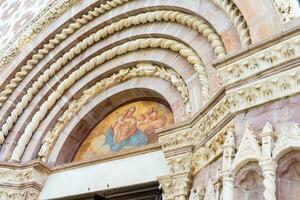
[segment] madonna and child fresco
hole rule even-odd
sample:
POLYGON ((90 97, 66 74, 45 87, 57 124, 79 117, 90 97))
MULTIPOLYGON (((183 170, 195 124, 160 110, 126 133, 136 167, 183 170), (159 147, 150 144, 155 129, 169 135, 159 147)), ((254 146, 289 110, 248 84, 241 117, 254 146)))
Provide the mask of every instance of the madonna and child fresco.
POLYGON ((93 159, 116 152, 120 152, 121 150, 130 149, 137 147, 144 146, 148 144, 153 144, 158 142, 158 138, 155 133, 155 129, 160 128, 173 123, 173 116, 170 110, 162 104, 150 101, 140 101, 128 104, 118 109, 109 115, 96 126, 96 127, 89 135, 83 143, 76 155, 74 161, 93 159))

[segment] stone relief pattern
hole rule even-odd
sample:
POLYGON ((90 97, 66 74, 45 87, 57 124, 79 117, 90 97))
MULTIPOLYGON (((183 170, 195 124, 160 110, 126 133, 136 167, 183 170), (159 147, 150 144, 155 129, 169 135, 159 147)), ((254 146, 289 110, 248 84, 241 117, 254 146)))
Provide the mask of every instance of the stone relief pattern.
POLYGON ((225 142, 221 175, 223 182, 223 199, 233 200, 234 186, 233 188, 234 177, 238 170, 250 162, 257 161, 263 173, 264 181, 263 179, 264 191, 263 193, 264 199, 271 200, 276 200, 276 172, 278 160, 285 154, 289 152, 300 148, 300 128, 298 124, 286 124, 286 126, 282 128, 279 135, 275 135, 271 124, 267 122, 264 127, 260 135, 263 144, 259 144, 256 137, 257 137, 251 127, 248 124, 236 154, 234 155, 235 146, 234 135, 228 134, 225 142), (234 141, 232 142, 226 142, 228 141, 234 141), (291 145, 289 145, 291 141, 291 145))
POLYGON ((1 5, 4 15, 3 20, 7 22, 2 27, 9 27, 9 32, 4 28, 0 34, 4 38, 0 41, 3 46, 0 50, 0 68, 11 62, 17 53, 26 45, 44 28, 60 16, 75 3, 76 0, 45 0, 47 1, 38 0, 34 1, 30 0, 26 1, 16 0, 11 1, 4 1, 1 5), (13 16, 9 15, 12 11, 13 16), (8 19, 7 16, 12 16, 8 19), (11 19, 17 19, 16 21, 11 19), (24 27, 25 23, 27 25, 24 27))
POLYGON ((0 184, 7 185, 11 185, 11 184, 15 185, 19 185, 29 183, 34 182, 40 185, 41 186, 44 184, 47 178, 47 173, 44 173, 34 169, 35 168, 21 169, 16 169, 0 168, 0 175, 1 179, 0 180, 0 184))
POLYGON ((6 46, 8 42, 14 38, 21 30, 23 28, 35 17, 45 8, 48 6, 51 1, 52 0, 25 0, 27 1, 19 0, 10 0, 8 1, 1 1, 0 4, 0 19, 1 23, 0 28, 0 42, 1 52, 2 48, 2 47, 6 46))
POLYGON ((189 145, 195 145, 205 141, 207 137, 213 128, 221 122, 230 112, 230 106, 229 102, 226 98, 222 98, 216 105, 211 108, 209 112, 200 117, 196 124, 190 129, 185 130, 181 131, 170 132, 166 135, 159 137, 160 144, 161 144, 164 151, 168 151, 189 145))
POLYGON ((263 71, 279 65, 289 60, 300 57, 300 37, 298 36, 288 40, 272 46, 264 50, 247 57, 243 59, 239 59, 239 60, 233 63, 219 69, 218 72, 221 78, 224 85, 228 85, 235 82, 242 80, 263 71))
POLYGON ((20 191, 21 190, 14 190, 6 189, 8 188, 2 189, 0 187, 0 199, 3 200, 37 200, 39 195, 39 191, 38 191, 34 189, 24 189, 20 191))
POLYGON ((188 115, 190 109, 189 96, 188 89, 184 81, 177 72, 173 70, 157 66, 151 64, 141 63, 132 68, 122 69, 118 72, 107 78, 102 79, 102 80, 83 92, 83 93, 78 99, 74 100, 69 104, 68 108, 62 115, 52 130, 47 134, 43 140, 41 149, 38 154, 42 161, 46 162, 49 154, 59 136, 62 132, 65 127, 68 123, 76 114, 79 110, 93 98, 105 90, 133 78, 140 77, 155 77, 163 79, 170 82, 177 90, 181 95, 186 106, 186 111, 188 115))
POLYGON ((300 89, 300 72, 299 67, 295 67, 297 68, 292 69, 269 78, 264 79, 257 82, 249 85, 237 91, 229 92, 227 98, 231 105, 231 111, 234 112, 240 111, 248 108, 268 102, 277 99, 298 93, 299 93, 300 89))
POLYGON ((273 0, 274 3, 280 15, 283 22, 287 22, 295 18, 295 9, 292 3, 292 0, 273 0))
MULTIPOLYGON (((107 27, 98 31, 79 43, 50 66, 50 68, 46 70, 32 86, 27 93, 17 105, 10 116, 2 127, 0 134, 0 143, 3 142, 9 131, 27 106, 34 96, 44 84, 46 82, 58 71, 76 56, 90 46, 108 35, 120 30, 121 29, 135 24, 144 23, 148 21, 159 20, 174 20, 191 27, 201 32, 205 31, 207 34, 207 38, 212 41, 212 45, 216 47, 216 51, 220 53, 220 55, 225 55, 221 52, 225 52, 220 39, 218 43, 216 39, 218 37, 212 30, 211 28, 198 18, 193 16, 173 11, 157 11, 153 12, 145 13, 125 19, 107 26, 107 27)), ((164 45, 161 44, 163 41, 153 39, 146 41, 150 44, 139 47, 140 48, 154 47, 169 48, 170 45, 171 50, 179 52, 182 56, 186 57, 189 62, 194 65, 195 70, 198 72, 200 81, 203 87, 202 88, 203 95, 207 101, 209 99, 208 82, 206 73, 201 61, 197 54, 182 45, 180 47, 178 42, 176 47, 174 41, 164 45)), ((0 101, 5 102, 9 94, 11 94, 21 80, 25 77, 29 70, 33 67, 28 60, 26 67, 24 65, 24 71, 17 73, 15 78, 5 87, 6 89, 0 93, 0 101)), ((130 50, 130 44, 125 47, 123 47, 124 51, 119 54, 122 54, 136 49, 130 50)))
POLYGON ((194 152, 193 158, 191 166, 191 171, 192 175, 194 175, 210 163, 217 157, 221 155, 223 151, 223 146, 225 139, 227 127, 224 128, 224 129, 220 131, 211 139, 204 144, 198 149, 194 152))
MULTIPOLYGON (((56 102, 68 88, 69 88, 78 80, 93 69, 107 61, 112 59, 117 56, 140 49, 147 48, 159 48, 168 49, 177 52, 184 57, 191 63, 199 74, 202 85, 203 91, 208 98, 208 81, 205 70, 200 59, 194 51, 181 43, 177 42, 178 41, 162 38, 147 38, 145 39, 139 39, 127 42, 108 50, 105 52, 93 58, 87 62, 60 83, 57 88, 40 107, 39 111, 33 116, 32 121, 28 124, 17 145, 10 159, 18 161, 24 152, 26 146, 30 140, 33 133, 36 129, 41 121, 46 115, 49 110, 53 107, 56 102)), ((16 108, 12 111, 12 115, 8 118, 0 133, 0 138, 2 143, 18 117, 27 106, 29 102, 33 97, 33 95, 42 85, 46 81, 42 79, 49 79, 49 76, 56 70, 56 68, 61 66, 54 63, 54 70, 47 69, 44 73, 33 85, 28 91, 28 92, 17 105, 16 108)))
POLYGON ((247 23, 244 18, 243 15, 239 9, 235 4, 234 1, 226 0, 210 0, 222 9, 229 17, 232 23, 233 23, 239 34, 241 43, 242 43, 242 47, 248 47, 251 43, 250 33, 248 27, 247 28, 247 23))
POLYGON ((225 96, 214 106, 206 113, 203 115, 192 129, 192 136, 194 140, 194 144, 200 143, 207 138, 207 137, 213 128, 221 122, 224 118, 230 114, 230 103, 226 96, 225 96))
MULTIPOLYGON (((214 48, 216 53, 219 57, 223 57, 226 53, 226 52, 220 37, 217 34, 205 21, 197 17, 180 12, 174 11, 163 10, 161 11, 149 12, 140 14, 126 18, 108 25, 102 29, 91 35, 87 38, 82 41, 72 48, 60 58, 57 60, 56 64, 53 64, 50 68, 54 65, 61 65, 56 71, 51 70, 53 74, 64 66, 75 57, 77 56, 89 47, 110 35, 129 27, 140 24, 149 23, 155 21, 174 21, 181 24, 189 27, 201 33, 205 33, 204 35, 214 48)), ((9 96, 30 71, 51 49, 55 47, 51 42, 55 43, 59 43, 59 37, 55 40, 50 40, 50 43, 44 45, 44 50, 39 50, 38 53, 33 56, 32 59, 27 61, 27 62, 15 76, 13 79, 11 79, 8 85, 6 85, 4 90, 0 92, 0 106, 2 106, 9 96)), ((62 33, 75 32, 73 31, 66 31, 62 33)), ((201 66, 196 66, 197 68, 201 68, 201 66)), ((67 36, 62 36, 60 37, 64 38, 67 36)), ((71 23, 70 27, 73 27, 71 23)), ((204 96, 207 98, 207 95, 204 96)))

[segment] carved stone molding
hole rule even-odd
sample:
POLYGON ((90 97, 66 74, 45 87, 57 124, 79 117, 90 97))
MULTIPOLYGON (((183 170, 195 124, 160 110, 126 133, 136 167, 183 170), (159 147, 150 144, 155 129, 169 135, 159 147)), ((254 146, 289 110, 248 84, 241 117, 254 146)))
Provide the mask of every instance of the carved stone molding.
POLYGON ((39 191, 35 189, 24 189, 20 190, 14 189, 2 188, 0 185, 0 199, 3 200, 37 200, 39 195, 40 191, 39 191))
POLYGON ((195 126, 193 126, 192 131, 192 136, 194 144, 198 144, 207 137, 208 133, 225 118, 230 114, 230 103, 225 95, 216 105, 215 105, 210 108, 209 111, 202 116, 200 118, 197 122, 195 126))
POLYGON ((223 145, 225 140, 227 127, 224 128, 224 129, 220 131, 216 134, 209 140, 198 149, 194 152, 193 158, 191 166, 191 171, 192 175, 194 175, 198 172, 204 167, 206 166, 222 154, 223 150, 223 145))
POLYGON ((0 163, 0 199, 11 200, 37 200, 40 192, 42 189, 47 179, 50 172, 49 168, 42 163, 38 161, 33 161, 24 165, 18 164, 0 163))
POLYGON ((292 38, 285 41, 281 42, 266 49, 258 52, 239 60, 224 66, 218 69, 218 72, 221 78, 224 85, 228 85, 248 78, 268 69, 270 69, 292 59, 299 58, 300 56, 300 37, 297 36, 292 38))
POLYGON ((1 164, 0 162, 0 187, 1 185, 10 186, 16 186, 29 185, 34 184, 34 186, 39 188, 40 189, 42 188, 44 184, 47 179, 49 172, 50 172, 48 168, 40 162, 34 161, 34 162, 24 165, 19 165, 11 164, 13 165, 5 164, 1 164))
POLYGON ((295 10, 294 6, 292 2, 294 0, 273 0, 274 3, 283 22, 287 22, 295 18, 295 10))
POLYGON ((43 29, 60 16, 77 2, 79 0, 53 0, 50 5, 31 21, 31 23, 29 24, 24 28, 22 30, 19 34, 15 36, 13 40, 8 43, 5 48, 2 49, 0 55, 0 68, 11 62, 12 60, 19 51, 26 45, 43 29))
POLYGON ((293 150, 299 150, 300 148, 300 129, 299 124, 288 124, 284 127, 283 127, 280 133, 272 151, 272 153, 274 160, 278 161, 283 155, 293 150))
POLYGON ((176 156, 169 158, 167 158, 168 165, 170 168, 170 175, 172 175, 184 173, 190 173, 191 164, 193 157, 191 153, 187 155, 182 155, 176 156))
POLYGON ((163 191, 162 195, 163 199, 164 200, 174 200, 173 182, 171 176, 167 175, 165 176, 157 177, 157 179, 159 182, 160 186, 159 186, 163 191))
POLYGON ((262 79, 253 83, 247 85, 241 88, 236 89, 233 91, 228 92, 227 97, 231 105, 231 111, 234 112, 240 111, 249 108, 275 100, 281 98, 295 94, 300 92, 300 68, 296 66, 296 68, 286 71, 270 77, 262 79))
POLYGON ((246 129, 241 142, 239 146, 238 150, 235 156, 234 160, 232 164, 232 169, 235 173, 236 172, 244 165, 248 162, 251 161, 259 161, 261 158, 262 157, 261 148, 254 134, 253 128, 248 124, 246 125, 246 129))
POLYGON ((194 144, 193 143, 193 138, 191 132, 191 131, 188 127, 187 129, 181 130, 174 132, 168 132, 168 134, 162 135, 159 136, 159 141, 162 146, 162 148, 165 152, 167 151, 171 151, 175 149, 179 149, 186 146, 194 144))
POLYGON ((43 140, 42 145, 38 154, 42 161, 46 162, 49 155, 58 138, 65 127, 80 110, 81 108, 97 95, 105 90, 121 83, 130 79, 138 77, 155 77, 163 79, 171 83, 177 90, 181 95, 186 106, 186 111, 188 115, 190 108, 189 93, 185 82, 177 72, 172 69, 165 68, 147 63, 139 63, 135 67, 123 69, 120 70, 109 77, 105 78, 98 82, 88 89, 84 91, 82 95, 78 98, 74 100, 69 104, 68 108, 59 118, 53 129, 47 134, 43 140))

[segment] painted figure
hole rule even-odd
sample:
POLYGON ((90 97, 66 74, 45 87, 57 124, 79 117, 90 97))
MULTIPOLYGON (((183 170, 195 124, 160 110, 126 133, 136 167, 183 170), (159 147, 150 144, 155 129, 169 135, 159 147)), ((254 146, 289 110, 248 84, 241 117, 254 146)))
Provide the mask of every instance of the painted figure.
POLYGON ((112 152, 113 151, 120 151, 123 147, 130 146, 134 146, 134 147, 146 145, 148 141, 147 142, 147 138, 145 135, 137 126, 137 120, 135 116, 133 115, 136 109, 136 106, 132 106, 129 108, 117 118, 115 122, 107 129, 106 134, 105 141, 104 145, 108 144, 112 152))

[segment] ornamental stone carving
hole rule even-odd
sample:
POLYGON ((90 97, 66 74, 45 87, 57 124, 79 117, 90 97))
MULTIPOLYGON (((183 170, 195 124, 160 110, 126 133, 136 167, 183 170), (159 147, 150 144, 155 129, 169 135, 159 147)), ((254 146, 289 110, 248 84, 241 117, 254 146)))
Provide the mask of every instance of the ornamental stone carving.
POLYGON ((274 160, 278 161, 283 155, 289 152, 293 149, 300 149, 300 129, 299 124, 295 123, 291 124, 288 124, 284 127, 282 129, 280 133, 272 151, 272 153, 274 160))
POLYGON ((204 200, 217 200, 220 198, 218 198, 216 193, 213 179, 209 179, 207 185, 205 193, 204 200))
POLYGON ((21 166, 23 165, 18 166, 12 165, 13 166, 8 165, 2 166, 0 164, 0 177, 1 177, 0 181, 0 185, 24 185, 34 183, 38 186, 41 187, 43 186, 48 176, 49 170, 48 168, 41 163, 37 162, 32 162, 34 163, 29 163, 28 166, 21 166))
POLYGON ((189 197, 189 200, 204 200, 205 190, 205 188, 199 185, 196 189, 194 188, 191 189, 189 197))
POLYGON ((15 189, 16 190, 11 189, 3 188, 0 187, 0 199, 3 200, 37 200, 39 195, 39 191, 38 191, 34 189, 25 189, 21 190, 15 189))
POLYGON ((292 2, 294 0, 273 0, 274 3, 280 15, 283 22, 287 22, 295 18, 295 9, 292 2))
POLYGON ((300 92, 299 86, 300 82, 300 68, 296 66, 296 68, 286 71, 270 77, 271 78, 266 78, 251 84, 245 86, 241 89, 229 92, 227 98, 231 105, 231 112, 236 112, 277 99, 298 93, 300 92))
MULTIPOLYGON (((73 72, 70 76, 62 81, 54 92, 52 92, 46 101, 42 105, 39 110, 32 119, 33 121, 29 123, 25 130, 26 133, 21 136, 19 144, 13 154, 13 159, 18 160, 20 155, 28 142, 39 124, 49 110, 63 94, 68 89, 78 80, 88 73, 88 72, 109 60, 110 60, 117 56, 140 49, 149 48, 159 48, 168 49, 177 52, 187 59, 194 67, 198 73, 205 98, 207 101, 209 97, 209 91, 208 80, 205 69, 201 60, 193 50, 181 43, 174 40, 163 38, 144 38, 127 42, 123 44, 114 47, 91 59, 78 69, 73 72)), ((16 107, 12 110, 11 114, 7 119, 0 132, 0 145, 4 142, 3 138, 5 138, 13 127, 15 123, 24 110, 28 105, 42 86, 59 70, 66 61, 70 59, 70 55, 65 57, 53 64, 36 80, 28 90, 26 94, 22 97, 21 101, 17 103, 16 107)), ((175 79, 173 84, 178 84, 175 79)), ((71 52, 72 56, 75 52, 71 52)))
POLYGON ((228 85, 248 78, 264 71, 270 69, 279 65, 289 60, 300 57, 300 37, 296 36, 281 42, 244 58, 239 59, 232 63, 226 65, 222 64, 220 66, 216 64, 220 76, 224 85, 228 85))
POLYGON ((191 171, 192 175, 194 175, 198 172, 204 167, 206 166, 222 154, 223 150, 222 146, 225 140, 226 132, 227 131, 223 131, 228 127, 225 127, 224 130, 219 131, 216 135, 209 140, 198 149, 194 151, 193 159, 192 162, 191 167, 191 171))
POLYGON ((260 147, 256 138, 254 134, 255 134, 252 127, 251 128, 250 124, 246 124, 246 129, 240 144, 234 160, 232 166, 235 172, 236 171, 243 165, 248 161, 251 160, 255 161, 259 161, 262 155, 261 152, 261 147, 260 147))
POLYGON ((19 51, 26 45, 43 29, 60 16, 77 2, 77 0, 53 0, 50 5, 37 16, 32 20, 32 22, 27 25, 19 34, 15 36, 13 40, 8 43, 5 48, 1 49, 0 56, 0 68, 11 62, 12 60, 19 51))
POLYGON ((165 80, 170 82, 177 90, 181 95, 186 106, 186 112, 189 112, 190 103, 189 102, 189 95, 187 87, 184 81, 178 73, 171 69, 166 68, 145 63, 141 63, 136 65, 136 67, 123 69, 120 70, 116 73, 107 78, 103 79, 90 88, 84 91, 82 95, 77 99, 73 100, 69 105, 68 109, 63 113, 54 127, 45 137, 42 143, 42 146, 38 154, 42 161, 46 162, 51 150, 59 136, 62 131, 69 121, 79 112, 81 108, 97 95, 105 90, 121 83, 130 79, 138 77, 157 77, 165 80))
POLYGON ((233 161, 232 160, 234 154, 235 144, 233 131, 229 131, 227 134, 224 146, 221 176, 223 181, 223 199, 229 200, 233 200, 234 185, 235 173, 249 162, 253 161, 257 162, 261 168, 264 178, 263 183, 264 187, 264 191, 263 195, 265 200, 275 200, 276 198, 275 191, 276 193, 276 173, 278 160, 287 153, 296 149, 300 149, 300 129, 298 124, 288 124, 284 126, 276 142, 276 135, 273 131, 272 125, 267 122, 259 136, 261 137, 262 142, 261 146, 258 142, 251 127, 247 125, 243 137, 233 161))
POLYGON ((41 163, 37 161, 33 161, 24 165, 18 164, 12 164, 8 163, 4 164, 0 164, 0 199, 7 200, 37 200, 40 192, 42 189, 48 177, 50 170, 46 166, 41 163))
POLYGON ((218 124, 226 117, 229 115, 230 111, 230 103, 226 97, 223 97, 217 104, 210 108, 208 112, 203 114, 197 122, 195 126, 193 126, 192 131, 192 135, 194 143, 194 144, 201 143, 202 140, 206 138, 208 133, 218 124))

